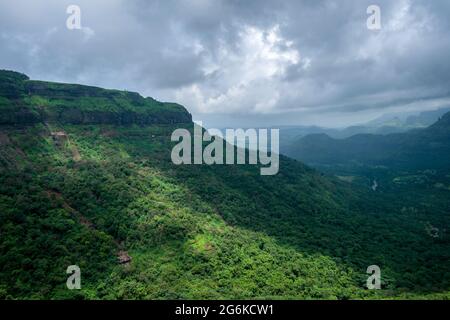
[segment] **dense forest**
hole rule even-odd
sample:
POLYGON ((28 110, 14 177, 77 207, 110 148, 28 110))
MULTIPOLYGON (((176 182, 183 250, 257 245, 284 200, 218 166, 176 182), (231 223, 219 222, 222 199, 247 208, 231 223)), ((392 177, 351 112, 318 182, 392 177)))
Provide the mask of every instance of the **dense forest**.
POLYGON ((192 165, 174 165, 169 157, 173 144, 169 137, 175 128, 192 129, 191 115, 178 104, 163 103, 131 93, 90 87, 32 81, 22 74, 0 71, 0 299, 7 299, 277 299, 448 299, 450 295, 450 190, 443 180, 439 188, 429 184, 418 185, 411 193, 411 185, 376 192, 365 185, 313 169, 295 160, 281 156, 279 173, 275 176, 261 176, 258 166, 248 165, 222 166, 192 165), (368 290, 366 268, 371 265, 379 265, 382 273, 382 290, 368 290), (77 264, 81 270, 81 290, 67 290, 66 267, 77 264))

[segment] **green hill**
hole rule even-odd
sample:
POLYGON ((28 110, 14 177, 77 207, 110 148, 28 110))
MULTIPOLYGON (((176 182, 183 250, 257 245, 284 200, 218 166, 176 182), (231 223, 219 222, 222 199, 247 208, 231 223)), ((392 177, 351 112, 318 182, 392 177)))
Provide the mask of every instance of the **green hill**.
POLYGON ((71 84, 63 84, 29 80, 25 75, 10 71, 0 71, 0 124, 33 124, 48 121, 66 124, 104 124, 127 125, 133 124, 146 125, 155 123, 162 124, 191 122, 191 117, 184 107, 174 103, 163 103, 150 98, 144 98, 137 93, 125 91, 109 90, 93 87, 71 84))
POLYGON ((163 103, 131 93, 83 86, 32 81, 18 73, 0 71, 0 299, 218 299, 273 298, 300 299, 447 298, 450 285, 450 252, 448 207, 432 207, 425 203, 409 204, 414 210, 405 210, 405 203, 398 199, 372 193, 320 173, 286 157, 281 157, 279 175, 262 177, 256 165, 216 166, 172 165, 170 136, 175 128, 192 128, 191 116, 182 106, 163 103), (375 264, 381 266, 383 290, 371 291, 365 289, 367 266, 375 264), (81 267, 81 290, 68 290, 66 269, 70 264, 81 267), (439 227, 437 237, 434 228, 439 227))

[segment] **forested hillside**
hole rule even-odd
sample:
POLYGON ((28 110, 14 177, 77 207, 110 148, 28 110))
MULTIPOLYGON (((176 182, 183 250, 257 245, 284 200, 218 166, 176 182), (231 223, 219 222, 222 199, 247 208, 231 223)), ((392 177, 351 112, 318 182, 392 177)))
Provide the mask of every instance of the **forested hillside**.
POLYGON ((191 116, 182 106, 164 103, 132 93, 81 86, 31 81, 26 76, 10 72, 0 72, 0 299, 53 299, 235 299, 258 298, 316 299, 450 298, 450 252, 448 190, 436 195, 436 205, 419 199, 403 199, 391 194, 377 193, 323 174, 287 157, 281 157, 279 175, 262 177, 257 166, 243 165, 225 166, 187 165, 175 166, 170 159, 171 147, 170 136, 174 129, 182 127, 192 129, 191 116), (382 272, 382 290, 368 290, 365 286, 367 277, 366 270, 369 265, 379 265, 382 272), (82 290, 68 290, 66 268, 70 265, 79 265, 82 275, 82 290))

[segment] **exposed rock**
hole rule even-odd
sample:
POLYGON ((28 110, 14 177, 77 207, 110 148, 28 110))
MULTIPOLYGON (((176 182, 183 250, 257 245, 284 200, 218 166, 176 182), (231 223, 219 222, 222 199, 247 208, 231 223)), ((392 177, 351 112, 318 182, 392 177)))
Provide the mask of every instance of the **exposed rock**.
POLYGON ((131 262, 132 258, 128 254, 126 251, 119 251, 117 255, 118 257, 119 264, 127 264, 131 262))
POLYGON ((68 139, 67 135, 66 133, 62 131, 57 131, 59 132, 51 132, 51 135, 55 143, 58 147, 62 146, 68 139))

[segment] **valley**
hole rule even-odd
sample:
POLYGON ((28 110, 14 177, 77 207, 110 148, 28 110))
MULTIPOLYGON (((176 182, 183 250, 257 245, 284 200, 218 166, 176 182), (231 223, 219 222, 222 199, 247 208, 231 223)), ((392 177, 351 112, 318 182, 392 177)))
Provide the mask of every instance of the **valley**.
POLYGON ((164 103, 132 93, 84 86, 37 82, 17 73, 0 71, 0 299, 350 299, 444 299, 450 296, 449 182, 441 175, 426 171, 417 176, 388 170, 364 175, 344 168, 339 175, 355 177, 353 182, 343 181, 326 170, 315 169, 281 154, 278 175, 260 176, 260 165, 212 166, 174 165, 170 157, 175 142, 171 141, 171 133, 177 129, 192 130, 192 116, 181 105, 164 103), (78 265, 82 271, 81 290, 67 290, 65 269, 70 265, 78 265), (366 268, 371 265, 379 265, 382 273, 382 290, 368 290, 366 268), (371 183, 375 178, 379 186, 375 192, 364 181, 371 183), (130 258, 125 265, 118 260, 125 253, 130 258), (396 186, 386 181, 397 181, 396 186))

